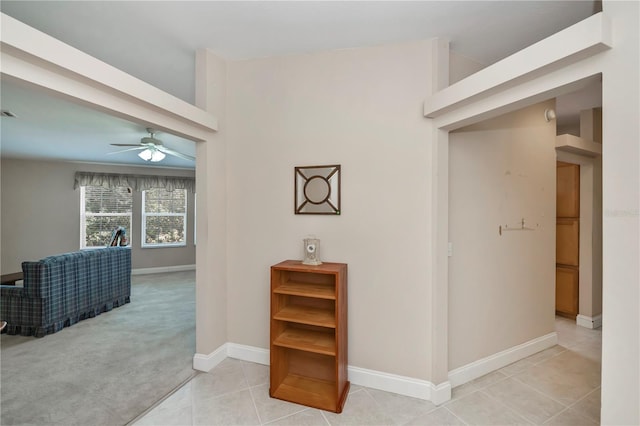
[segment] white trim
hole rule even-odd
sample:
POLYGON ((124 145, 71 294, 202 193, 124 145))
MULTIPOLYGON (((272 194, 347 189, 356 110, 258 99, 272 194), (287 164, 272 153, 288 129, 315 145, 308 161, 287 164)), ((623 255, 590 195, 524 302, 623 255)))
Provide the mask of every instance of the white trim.
POLYGON ((270 365, 270 351, 266 349, 250 346, 233 343, 227 343, 227 356, 231 358, 252 362, 264 365, 270 365))
POLYGON ((452 387, 456 387, 527 357, 557 344, 558 338, 556 331, 494 354, 461 367, 455 369, 449 372, 449 381, 452 387))
MULTIPOLYGON (((451 386, 449 382, 442 383, 436 386, 429 381, 382 372, 353 366, 349 365, 348 370, 349 380, 353 384, 390 392, 421 399, 428 400, 438 405, 450 400, 451 396, 451 386)), ((233 343, 227 343, 224 345, 227 357, 266 365, 270 365, 270 351, 266 349, 233 343)))
POLYGON ((591 329, 601 328, 602 324, 602 315, 596 315, 595 317, 591 317, 579 314, 576 318, 576 324, 583 327, 591 329))
POLYGON ((227 344, 225 343, 213 352, 207 355, 200 354, 196 353, 193 359, 193 368, 200 371, 207 372, 211 371, 214 368, 227 357, 227 344))
POLYGON ((140 275, 160 273, 176 272, 185 271, 195 270, 197 265, 193 264, 191 265, 181 265, 160 267, 144 268, 138 268, 132 270, 132 275, 140 275))
POLYGON ((602 13, 598 13, 503 59, 428 97, 424 103, 424 116, 433 118, 458 109, 476 101, 478 97, 486 97, 505 88, 517 86, 525 76, 542 75, 578 62, 610 48, 612 44, 611 25, 609 19, 602 13), (535 56, 535 61, 528 60, 535 56))
POLYGON ((435 385, 427 381, 431 387, 431 397, 430 401, 436 405, 439 405, 451 400, 452 392, 452 386, 449 380, 438 385, 435 385))
POLYGON ((217 128, 217 119, 211 114, 154 87, 22 23, 0 12, 2 31, 1 39, 2 49, 0 53, 0 72, 3 78, 14 79, 52 92, 61 97, 136 123, 142 123, 157 130, 166 131, 194 141, 206 141, 211 139, 212 134, 217 128))
MULTIPOLYGON (((56 70, 57 73, 75 74, 89 81, 91 86, 103 85, 122 94, 144 104, 160 110, 164 114, 168 114, 208 130, 217 130, 218 123, 215 116, 185 101, 167 93, 155 87, 116 68, 23 23, 3 13, 0 14, 2 30, 2 44, 16 48, 20 56, 31 56, 49 63, 61 68, 56 70)), ((6 72, 3 62, 3 72, 6 72)))
POLYGON ((556 150, 567 152, 574 154, 592 157, 597 157, 602 155, 602 144, 569 134, 564 134, 556 136, 556 150))
POLYGON ((167 243, 149 244, 141 245, 141 249, 145 249, 169 248, 184 247, 188 246, 186 242, 182 242, 178 243, 167 243))
POLYGON ((437 386, 430 382, 425 380, 392 374, 353 366, 348 366, 349 380, 354 384, 367 387, 430 401, 437 405, 445 402, 451 399, 451 386, 450 382, 445 382, 437 386))

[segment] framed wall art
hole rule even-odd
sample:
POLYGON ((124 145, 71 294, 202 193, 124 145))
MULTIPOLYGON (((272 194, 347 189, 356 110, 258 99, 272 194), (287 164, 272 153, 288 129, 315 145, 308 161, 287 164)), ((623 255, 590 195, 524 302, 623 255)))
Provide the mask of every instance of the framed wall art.
POLYGON ((322 165, 320 166, 310 166, 296 167, 294 172, 295 176, 294 184, 295 200, 294 210, 295 214, 318 214, 339 215, 341 198, 340 193, 341 165, 322 165))

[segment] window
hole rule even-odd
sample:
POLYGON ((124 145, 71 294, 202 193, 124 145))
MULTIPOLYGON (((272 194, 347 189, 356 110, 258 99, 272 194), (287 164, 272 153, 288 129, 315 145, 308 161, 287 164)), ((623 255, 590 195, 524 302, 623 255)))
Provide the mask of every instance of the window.
POLYGON ((186 190, 180 190, 168 191, 160 188, 143 191, 142 196, 142 247, 186 246, 186 223, 187 201, 186 190))
POLYGON ((131 235, 132 199, 131 191, 127 187, 113 188, 106 188, 99 186, 81 186, 81 239, 80 248, 104 247, 109 244, 114 229, 120 226, 125 228, 130 239, 131 235))

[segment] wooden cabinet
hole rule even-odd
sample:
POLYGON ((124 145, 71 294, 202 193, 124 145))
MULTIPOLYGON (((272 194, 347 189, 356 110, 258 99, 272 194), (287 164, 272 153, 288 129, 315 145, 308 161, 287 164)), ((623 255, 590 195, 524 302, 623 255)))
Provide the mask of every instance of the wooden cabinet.
POLYGON ((564 316, 564 314, 570 315, 573 319, 577 313, 579 308, 578 303, 578 288, 579 284, 578 277, 578 270, 572 267, 568 267, 556 266, 556 313, 564 316))
POLYGON ((561 162, 557 162, 557 181, 556 204, 556 216, 559 218, 575 218, 580 217, 580 169, 579 165, 561 162))
POLYGON ((556 218, 556 263, 560 265, 579 267, 579 219, 572 219, 556 218))
POLYGON ((347 375, 347 265, 340 263, 326 263, 316 266, 304 265, 301 261, 287 260, 271 267, 270 396, 292 402, 338 413, 342 411, 350 386, 347 375))
POLYGON ((576 164, 557 162, 556 245, 556 314, 570 318, 574 321, 579 311, 579 250, 580 240, 579 236, 580 226, 580 166, 576 164))

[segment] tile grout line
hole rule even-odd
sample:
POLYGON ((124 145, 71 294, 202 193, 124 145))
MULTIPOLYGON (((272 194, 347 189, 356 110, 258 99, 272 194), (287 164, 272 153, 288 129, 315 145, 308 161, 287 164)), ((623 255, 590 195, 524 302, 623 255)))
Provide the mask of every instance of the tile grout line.
POLYGON ((280 420, 290 417, 308 410, 313 409, 310 407, 301 406, 299 410, 293 413, 288 414, 271 420, 265 423, 263 422, 258 410, 254 395, 254 390, 260 387, 271 384, 267 381, 266 383, 260 383, 253 385, 249 385, 249 380, 246 372, 244 368, 247 362, 243 361, 240 361, 243 374, 248 386, 252 400, 260 425, 267 425, 280 420))
POLYGON ((500 400, 494 397, 483 390, 479 390, 478 392, 480 392, 490 399, 499 404, 505 408, 511 411, 526 422, 532 425, 535 425, 535 423, 531 421, 526 417, 519 412, 512 408, 507 405, 500 400))
POLYGON ((462 419, 462 418, 457 415, 452 411, 445 406, 441 407, 443 408, 456 418, 461 421, 464 425, 468 426, 469 424, 462 419))
MULTIPOLYGON (((535 391, 540 394, 546 397, 563 406, 565 408, 556 414, 557 415, 571 408, 586 398, 594 392, 601 388, 600 385, 595 388, 591 390, 581 397, 575 401, 571 403, 567 404, 544 392, 540 390, 525 382, 519 378, 514 376, 513 379, 535 391)), ((551 418, 555 417, 554 414, 551 418)))
POLYGON ((263 423, 258 410, 254 395, 252 389, 252 388, 249 384, 249 382, 243 361, 240 361, 240 366, 244 380, 247 386, 252 402, 256 416, 260 425, 263 425, 263 423))
POLYGON ((259 413, 253 392, 251 387, 248 388, 256 416, 257 416, 258 422, 260 425, 264 425, 264 424, 259 413))
POLYGON ((190 422, 191 426, 195 426, 195 409, 194 398, 194 394, 192 391, 192 389, 189 390, 189 394, 191 413, 191 420, 190 422))
POLYGON ((331 424, 325 415, 323 411, 324 410, 320 410, 320 414, 321 412, 322 417, 325 421, 328 426, 332 426, 331 424))
POLYGON ((565 407, 564 409, 552 416, 543 423, 543 425, 549 424, 549 422, 558 417, 569 410, 569 407, 565 407))
MULTIPOLYGON (((410 398, 422 401, 426 403, 430 403, 434 406, 430 410, 409 420, 409 422, 423 415, 427 415, 440 408, 428 400, 422 400, 418 398, 409 397, 403 396, 405 395, 396 394, 408 398, 410 398)), ((387 415, 380 403, 372 396, 370 392, 367 391, 368 388, 364 387, 358 390, 364 390, 367 395, 372 398, 375 404, 380 410, 383 415, 387 415)), ((387 392, 393 394, 395 392, 387 392)), ((394 416, 390 416, 388 417, 394 418, 394 416)), ((400 407, 403 407, 402 403, 400 407)), ((385 392, 387 391, 382 391, 385 392)))
MULTIPOLYGON (((261 421, 261 425, 266 425, 271 424, 275 422, 301 413, 310 410, 314 409, 313 407, 305 406, 303 406, 299 404, 293 403, 292 404, 300 405, 300 410, 297 411, 274 419, 267 422, 268 423, 262 423, 261 421)), ((261 385, 258 385, 251 388, 252 389, 256 388, 257 387, 261 385)), ((254 401, 254 404, 257 408, 257 403, 256 405, 254 401)), ((288 401, 283 401, 286 402, 290 402, 288 401)))
MULTIPOLYGON (((571 406, 558 400, 552 396, 534 387, 520 379, 516 377, 512 378, 527 387, 540 394, 563 406, 565 408, 569 408, 567 407, 571 406)), ((560 411, 564 411, 564 408, 563 410, 560 411)))
MULTIPOLYGON (((537 362, 533 362, 533 366, 537 366, 542 364, 570 350, 566 347, 558 344, 556 345, 559 346, 563 348, 563 350, 554 354, 553 354, 549 357, 537 362)), ((535 356, 536 354, 532 355, 530 356, 535 356)))
MULTIPOLYGON (((587 398, 592 394, 602 388, 599 386, 594 389, 586 394, 585 395, 568 406, 567 409, 573 409, 577 404, 581 402, 587 398)), ((585 415, 580 412, 577 413, 591 420, 595 420, 589 416, 585 415)), ((600 419, 598 419, 597 422, 600 423, 600 419)))

